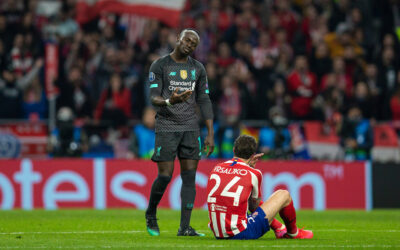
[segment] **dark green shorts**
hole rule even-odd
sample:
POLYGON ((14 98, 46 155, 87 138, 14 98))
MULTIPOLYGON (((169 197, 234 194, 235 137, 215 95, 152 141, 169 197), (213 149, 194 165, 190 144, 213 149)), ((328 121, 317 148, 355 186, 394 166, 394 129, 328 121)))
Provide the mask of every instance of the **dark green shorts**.
POLYGON ((175 159, 177 155, 179 159, 188 159, 199 160, 201 155, 201 150, 200 131, 186 131, 184 132, 156 132, 155 141, 155 147, 153 155, 151 159, 155 162, 172 161, 176 160, 175 159))

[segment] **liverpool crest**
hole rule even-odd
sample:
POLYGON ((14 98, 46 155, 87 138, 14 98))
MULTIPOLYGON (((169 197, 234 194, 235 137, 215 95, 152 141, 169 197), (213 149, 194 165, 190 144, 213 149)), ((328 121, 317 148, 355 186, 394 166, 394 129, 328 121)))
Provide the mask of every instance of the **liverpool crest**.
POLYGON ((187 71, 185 70, 180 70, 180 76, 182 79, 186 79, 188 75, 187 76, 187 71))

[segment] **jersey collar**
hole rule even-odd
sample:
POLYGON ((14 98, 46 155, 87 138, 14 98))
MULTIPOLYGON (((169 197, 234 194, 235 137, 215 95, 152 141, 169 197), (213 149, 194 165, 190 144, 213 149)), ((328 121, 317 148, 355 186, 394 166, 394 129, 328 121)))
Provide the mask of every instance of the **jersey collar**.
POLYGON ((233 166, 237 164, 240 165, 242 165, 250 167, 247 163, 238 158, 235 157, 231 159, 231 160, 224 162, 229 164, 230 162, 230 166, 233 166))

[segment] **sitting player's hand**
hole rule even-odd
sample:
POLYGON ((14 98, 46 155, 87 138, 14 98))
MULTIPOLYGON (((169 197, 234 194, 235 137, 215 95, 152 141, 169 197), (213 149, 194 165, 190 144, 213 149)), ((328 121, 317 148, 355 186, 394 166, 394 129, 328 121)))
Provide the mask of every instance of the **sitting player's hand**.
POLYGON ((179 94, 178 95, 178 90, 179 92, 180 88, 176 88, 169 99, 171 104, 173 104, 180 103, 185 101, 191 96, 192 92, 191 90, 187 90, 179 94))
POLYGON ((247 162, 248 165, 254 168, 255 168, 255 165, 260 158, 265 154, 263 153, 258 153, 260 154, 255 154, 250 157, 247 162))

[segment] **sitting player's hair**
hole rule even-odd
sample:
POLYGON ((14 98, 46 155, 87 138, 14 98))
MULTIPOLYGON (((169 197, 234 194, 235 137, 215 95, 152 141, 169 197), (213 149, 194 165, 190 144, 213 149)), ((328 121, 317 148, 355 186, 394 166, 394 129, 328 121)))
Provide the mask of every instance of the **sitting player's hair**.
POLYGON ((254 137, 247 135, 241 135, 235 140, 233 149, 234 155, 234 156, 245 159, 249 159, 252 155, 256 153, 257 145, 257 143, 254 137))

